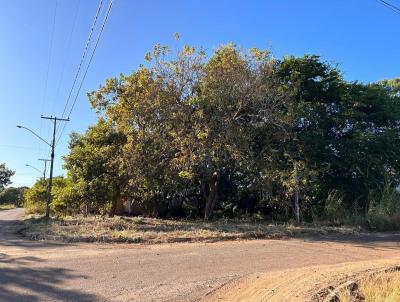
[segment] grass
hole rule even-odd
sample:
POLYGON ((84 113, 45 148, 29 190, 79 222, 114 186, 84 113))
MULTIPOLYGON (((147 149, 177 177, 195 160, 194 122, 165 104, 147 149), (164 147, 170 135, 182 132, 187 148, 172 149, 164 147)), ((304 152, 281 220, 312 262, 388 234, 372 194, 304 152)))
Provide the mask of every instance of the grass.
POLYGON ((354 229, 341 227, 302 226, 273 224, 268 222, 245 221, 239 220, 221 220, 206 222, 202 220, 173 220, 138 217, 116 217, 110 218, 89 216, 89 217, 78 216, 55 220, 52 220, 47 228, 43 219, 29 218, 25 220, 25 229, 24 233, 28 238, 36 240, 58 240, 74 242, 80 241, 87 242, 115 242, 138 243, 155 243, 213 241, 262 238, 277 239, 300 236, 333 233, 355 233, 354 229))
POLYGON ((15 208, 15 205, 11 204, 0 204, 0 211, 3 210, 7 210, 15 208))
POLYGON ((396 302, 400 301, 400 272, 397 270, 391 270, 389 271, 370 275, 370 276, 363 278, 358 282, 358 287, 356 290, 352 291, 347 290, 340 293, 338 297, 340 302, 355 302, 362 301, 385 302, 396 302))

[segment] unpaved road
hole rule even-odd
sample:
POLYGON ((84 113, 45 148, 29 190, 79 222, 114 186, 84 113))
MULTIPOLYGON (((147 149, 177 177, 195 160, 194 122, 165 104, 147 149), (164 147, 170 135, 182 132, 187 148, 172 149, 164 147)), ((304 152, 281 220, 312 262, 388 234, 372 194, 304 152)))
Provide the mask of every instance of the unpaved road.
MULTIPOLYGON (((256 283, 245 280, 258 280, 257 291, 267 291, 268 276, 290 277, 292 271, 291 285, 305 272, 318 272, 319 268, 344 267, 351 265, 365 266, 382 260, 393 261, 399 256, 400 235, 370 235, 355 237, 330 237, 307 239, 242 241, 200 244, 196 243, 152 245, 98 244, 68 244, 27 241, 15 235, 22 209, 0 211, 0 301, 75 301, 202 301, 247 301, 241 292, 233 298, 232 291, 237 292, 239 284, 243 284, 242 289, 256 283)), ((266 297, 263 301, 292 301, 270 298, 266 297)))

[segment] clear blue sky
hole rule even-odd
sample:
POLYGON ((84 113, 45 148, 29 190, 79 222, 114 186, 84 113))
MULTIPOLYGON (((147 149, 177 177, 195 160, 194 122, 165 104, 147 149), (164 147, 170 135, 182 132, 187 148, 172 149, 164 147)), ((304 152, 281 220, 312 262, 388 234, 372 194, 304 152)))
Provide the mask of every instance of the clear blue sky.
MULTIPOLYGON (((172 33, 179 32, 181 36, 180 44, 191 44, 201 46, 210 51, 219 45, 232 42, 245 47, 271 48, 276 58, 287 54, 300 55, 308 53, 321 55, 324 60, 338 63, 347 79, 367 82, 400 76, 400 16, 374 0, 244 0, 161 1, 115 0, 110 18, 66 130, 56 150, 55 175, 63 174, 61 156, 67 153, 68 132, 73 131, 83 132, 96 118, 86 98, 86 92, 96 89, 106 78, 134 70, 143 60, 144 55, 156 42, 176 46, 172 33)), ((41 121, 40 114, 61 115, 98 4, 98 0, 58 0, 56 12, 53 43, 49 65, 50 46, 56 0, 0 0, 0 161, 16 171, 13 181, 16 186, 32 184, 39 174, 24 164, 30 164, 42 169, 42 165, 36 159, 48 156, 48 148, 28 132, 15 128, 16 124, 22 124, 36 131, 46 139, 50 139, 50 121, 41 121), (71 34, 76 14, 75 30, 71 34), (49 70, 46 89, 46 77, 48 66, 49 70)), ((400 6, 400 0, 387 0, 394 4, 400 6)))

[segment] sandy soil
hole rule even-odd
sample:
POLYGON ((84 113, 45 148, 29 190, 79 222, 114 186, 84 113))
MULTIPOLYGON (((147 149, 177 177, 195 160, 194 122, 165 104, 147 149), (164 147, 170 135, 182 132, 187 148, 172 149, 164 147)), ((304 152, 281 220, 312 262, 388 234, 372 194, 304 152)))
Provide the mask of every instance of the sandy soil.
POLYGON ((227 285, 207 297, 204 302, 220 301, 241 302, 271 301, 278 302, 286 302, 321 301, 317 294, 325 289, 329 286, 335 287, 349 280, 354 280, 357 276, 377 271, 400 264, 400 257, 394 257, 389 259, 342 263, 341 264, 313 266, 304 268, 261 274, 252 275, 227 285))
POLYGON ((323 237, 305 239, 240 241, 213 243, 188 243, 153 245, 125 244, 69 244, 53 242, 40 242, 28 241, 16 235, 22 213, 21 209, 0 211, 0 301, 145 301, 227 301, 303 301, 306 294, 316 286, 322 286, 329 277, 354 271, 399 261, 400 234, 323 237))

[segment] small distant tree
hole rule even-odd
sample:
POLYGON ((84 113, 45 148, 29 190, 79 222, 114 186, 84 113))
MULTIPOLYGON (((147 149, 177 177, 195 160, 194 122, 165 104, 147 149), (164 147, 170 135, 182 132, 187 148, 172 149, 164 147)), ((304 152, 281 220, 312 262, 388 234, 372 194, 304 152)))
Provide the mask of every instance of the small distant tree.
MULTIPOLYGON (((28 213, 37 213, 41 214, 45 213, 47 197, 48 181, 41 178, 30 188, 24 191, 24 206, 27 210, 28 213)), ((59 195, 62 190, 66 185, 66 180, 63 176, 58 176, 53 178, 53 190, 52 194, 53 196, 53 200, 51 204, 53 211, 55 206, 59 203, 59 195)))
POLYGON ((4 189, 4 187, 12 183, 10 179, 15 173, 15 172, 7 168, 4 163, 2 164, 0 164, 0 191, 4 189))
POLYGON ((23 204, 24 196, 24 192, 29 188, 27 187, 17 187, 19 188, 13 187, 9 187, 0 192, 0 204, 12 204, 16 206, 17 207, 21 206, 23 204))

